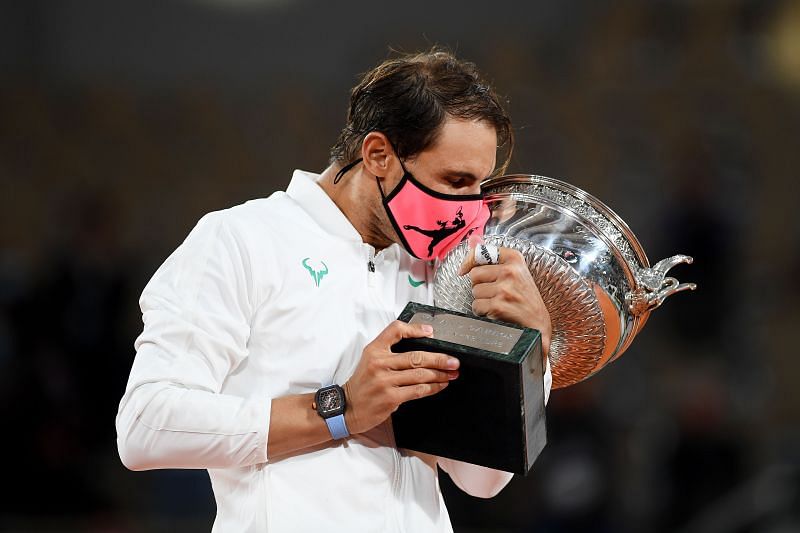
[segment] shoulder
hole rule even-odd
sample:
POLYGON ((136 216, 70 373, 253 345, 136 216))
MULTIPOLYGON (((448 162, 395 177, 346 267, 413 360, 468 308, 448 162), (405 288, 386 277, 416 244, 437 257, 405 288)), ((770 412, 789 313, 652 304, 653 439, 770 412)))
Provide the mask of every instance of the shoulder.
POLYGON ((267 234, 273 236, 286 234, 310 224, 312 221, 305 210, 284 191, 279 191, 265 198, 254 199, 226 209, 209 213, 203 217, 200 222, 223 225, 236 235, 257 235, 259 239, 267 234))
POLYGON ((144 295, 155 290, 162 292, 168 289, 195 291, 206 281, 213 280, 221 286, 226 286, 228 291, 246 295, 255 304, 272 290, 272 281, 280 268, 273 253, 276 248, 274 221, 278 218, 273 206, 282 202, 278 193, 268 198, 253 200, 226 209, 210 212, 200 218, 181 244, 175 249, 154 274, 147 286, 144 295))
POLYGON ((274 193, 268 197, 253 199, 231 207, 208 213, 200 219, 198 224, 207 223, 226 226, 234 230, 241 230, 250 227, 273 223, 280 218, 280 213, 286 211, 290 206, 291 201, 284 191, 274 193))
POLYGON ((247 247, 254 244, 262 245, 273 240, 282 233, 286 220, 296 219, 299 215, 296 205, 283 191, 277 192, 266 198, 260 198, 247 201, 241 204, 224 209, 207 213, 197 223, 190 235, 197 233, 209 237, 215 236, 222 239, 233 240, 247 247))

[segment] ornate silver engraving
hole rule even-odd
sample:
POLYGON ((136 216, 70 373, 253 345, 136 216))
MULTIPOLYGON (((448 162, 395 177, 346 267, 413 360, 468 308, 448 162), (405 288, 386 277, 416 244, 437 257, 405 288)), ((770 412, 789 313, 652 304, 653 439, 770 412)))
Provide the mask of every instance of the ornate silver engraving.
POLYGON ((639 287, 626 295, 626 302, 630 311, 635 315, 643 314, 660 306, 667 297, 678 292, 697 289, 695 283, 680 283, 674 277, 666 277, 666 273, 677 264, 684 263, 692 264, 693 258, 683 255, 676 255, 660 261, 651 268, 641 269, 638 274, 639 287))
MULTIPOLYGON (((552 204, 572 210, 585 219, 589 223, 594 226, 611 242, 615 244, 625 259, 632 272, 638 272, 641 268, 649 266, 646 257, 637 257, 626 237, 615 226, 611 221, 592 207, 576 197, 548 186, 537 184, 514 184, 503 189, 503 194, 514 193, 520 198, 528 197, 530 199, 543 200, 552 204)), ((540 178, 553 180, 542 176, 530 175, 532 179, 540 178)))
MULTIPOLYGON (((665 274, 669 269, 681 262, 691 263, 691 257, 679 255, 664 260, 651 267, 639 242, 623 220, 604 204, 584 191, 562 181, 536 175, 510 175, 487 180, 483 186, 492 216, 485 228, 485 240, 491 244, 520 251, 524 257, 552 319, 553 335, 549 353, 554 389, 576 383, 597 372, 622 354, 646 321, 651 310, 657 307, 671 294, 696 288, 692 283, 681 283, 665 274)), ((437 266, 434 289, 436 305, 467 313, 472 313, 472 287, 468 277, 456 275, 468 248, 463 242, 437 266)))
MULTIPOLYGON (((586 281, 563 259, 549 250, 538 247, 528 242, 508 236, 486 236, 486 242, 496 246, 518 250, 525 259, 551 317, 553 332, 549 356, 554 383, 561 387, 577 383, 593 372, 603 351, 605 336, 605 324, 595 294, 586 281)), ((435 305, 459 312, 472 313, 472 288, 468 277, 456 275, 467 251, 467 243, 462 243, 446 257, 437 270, 434 283, 435 305)))

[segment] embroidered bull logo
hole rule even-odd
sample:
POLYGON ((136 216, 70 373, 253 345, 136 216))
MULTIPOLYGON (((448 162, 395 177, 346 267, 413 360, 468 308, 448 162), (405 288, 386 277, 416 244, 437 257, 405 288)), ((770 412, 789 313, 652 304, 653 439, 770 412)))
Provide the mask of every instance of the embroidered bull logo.
POLYGON ((316 286, 319 287, 322 279, 329 271, 327 266, 324 261, 320 261, 322 269, 318 270, 314 269, 309 263, 309 257, 302 260, 302 265, 309 273, 314 281, 316 286))

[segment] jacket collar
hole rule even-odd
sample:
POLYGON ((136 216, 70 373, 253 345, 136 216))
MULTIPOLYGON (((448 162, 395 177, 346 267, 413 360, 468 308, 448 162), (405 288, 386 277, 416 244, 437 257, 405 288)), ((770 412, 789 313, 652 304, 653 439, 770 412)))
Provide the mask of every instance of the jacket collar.
POLYGON ((299 204, 307 213, 325 232, 350 241, 363 242, 362 237, 339 208, 321 187, 318 182, 321 175, 300 170, 295 170, 290 183, 286 191, 287 195, 299 204))

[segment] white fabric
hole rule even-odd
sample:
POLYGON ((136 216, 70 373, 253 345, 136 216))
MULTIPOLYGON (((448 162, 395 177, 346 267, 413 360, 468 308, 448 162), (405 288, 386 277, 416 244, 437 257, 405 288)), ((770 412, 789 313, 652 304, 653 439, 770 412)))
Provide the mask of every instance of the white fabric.
MULTIPOLYGON (((397 449, 388 422, 368 432, 271 461, 266 455, 272 398, 313 391, 330 383, 344 383, 353 373, 363 349, 410 301, 432 302, 432 272, 428 264, 414 259, 395 245, 375 254, 315 181, 319 176, 297 170, 287 191, 203 217, 184 242, 157 271, 139 299, 145 328, 135 344, 137 353, 117 417, 118 449, 124 465, 135 470, 159 468, 208 468, 217 502, 217 515, 213 532, 295 532, 329 530, 368 532, 452 531, 439 488, 435 458, 397 449), (426 282, 414 288, 409 280, 426 282), (367 268, 368 261, 374 262, 374 273, 367 268)), ((463 489, 477 496, 491 497, 509 481, 510 474, 443 459, 442 465, 463 489)))

